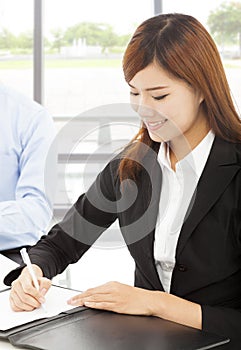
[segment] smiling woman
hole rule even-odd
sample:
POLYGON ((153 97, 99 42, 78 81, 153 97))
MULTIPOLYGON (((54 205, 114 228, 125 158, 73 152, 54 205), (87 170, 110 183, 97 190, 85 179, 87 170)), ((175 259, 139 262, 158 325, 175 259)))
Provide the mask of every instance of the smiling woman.
POLYGON ((111 224, 118 220, 122 235, 135 262, 135 287, 113 281, 90 289, 68 301, 73 305, 81 305, 125 314, 152 315, 185 325, 223 335, 232 340, 225 349, 240 350, 241 334, 241 265, 240 261, 241 237, 241 122, 233 104, 221 60, 214 42, 201 23, 191 16, 176 13, 156 16, 145 21, 136 30, 125 51, 123 65, 125 78, 131 89, 131 103, 141 119, 140 131, 123 150, 107 164, 87 191, 80 196, 61 222, 53 227, 48 234, 28 251, 39 281, 40 291, 35 289, 27 269, 22 266, 7 276, 5 282, 12 285, 10 304, 15 311, 30 310, 40 306, 49 287, 51 278, 65 269, 68 264, 76 262, 111 224))
MULTIPOLYGON (((176 145, 172 142, 170 156, 175 159, 183 156, 198 144, 208 129, 212 128, 218 136, 232 142, 238 141, 241 137, 240 120, 233 104, 228 84, 220 56, 213 40, 203 26, 190 16, 177 15, 174 19, 168 15, 163 15, 161 22, 158 16, 149 21, 145 21, 136 31, 131 40, 124 55, 123 66, 125 78, 131 87, 131 100, 135 104, 134 108, 138 111, 141 117, 145 119, 151 115, 151 119, 155 121, 155 115, 157 111, 163 115, 161 120, 166 119, 172 122, 172 129, 176 131, 171 135, 149 135, 144 125, 136 137, 155 149, 154 141, 167 141, 175 139, 179 132, 186 134, 187 138, 181 143, 186 144, 181 151, 178 139, 176 145), (165 89, 161 96, 151 96, 150 91, 160 83, 171 87, 165 89), (186 131, 190 131, 187 124, 187 118, 191 124, 194 117, 192 128, 196 133, 189 135, 186 131), (180 25, 178 34, 176 31, 174 25, 180 25), (140 81, 145 78, 145 86, 141 86, 140 81), (138 94, 138 86, 143 92, 138 94), (180 110, 184 118, 180 120, 180 110), (160 102, 154 100, 156 99, 162 98, 160 102), (148 102, 145 100, 149 97, 148 102)), ((138 165, 127 159, 123 159, 120 165, 120 176, 124 178, 124 170, 128 163, 128 170, 134 175, 138 165)), ((128 156, 132 152, 138 153, 138 142, 129 151, 128 156)))
POLYGON ((194 148, 207 133, 209 129, 207 121, 207 117, 200 107, 203 97, 201 92, 192 88, 185 82, 179 79, 172 77, 168 74, 156 62, 151 64, 137 73, 130 82, 131 90, 131 102, 134 109, 142 119, 152 140, 159 142, 165 142, 170 141, 171 151, 170 155, 179 153, 178 158, 183 158, 186 154, 181 151, 180 147, 174 148, 180 137, 184 137, 189 144, 189 148, 187 148, 186 152, 194 148), (162 82, 163 86, 158 86, 158 82, 162 82))

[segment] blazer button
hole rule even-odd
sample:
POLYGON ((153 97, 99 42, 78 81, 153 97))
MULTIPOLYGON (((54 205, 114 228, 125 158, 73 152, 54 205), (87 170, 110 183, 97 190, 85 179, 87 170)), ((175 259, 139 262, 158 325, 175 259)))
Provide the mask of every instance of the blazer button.
POLYGON ((178 271, 182 272, 186 272, 187 271, 187 267, 185 265, 181 264, 179 264, 178 267, 178 271))

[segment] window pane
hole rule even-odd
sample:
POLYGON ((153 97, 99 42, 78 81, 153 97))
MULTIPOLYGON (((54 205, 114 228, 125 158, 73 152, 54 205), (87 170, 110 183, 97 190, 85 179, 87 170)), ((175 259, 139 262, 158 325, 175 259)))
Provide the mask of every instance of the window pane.
POLYGON ((0 3, 0 78, 2 82, 14 88, 31 97, 33 96, 33 18, 33 0, 23 0, 19 1, 13 0, 2 0, 0 3))
POLYGON ((64 1, 52 0, 45 3, 45 73, 45 104, 54 115, 61 116, 73 116, 97 106, 105 104, 128 101, 128 91, 122 73, 121 62, 123 51, 130 35, 138 24, 148 17, 153 16, 153 0, 144 1, 134 0, 124 0, 120 1, 106 0, 98 1, 72 0, 64 1))

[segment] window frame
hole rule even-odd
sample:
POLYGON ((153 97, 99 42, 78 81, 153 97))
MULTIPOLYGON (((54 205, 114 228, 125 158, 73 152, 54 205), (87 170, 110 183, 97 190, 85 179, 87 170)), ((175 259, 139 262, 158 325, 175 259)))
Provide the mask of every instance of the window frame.
MULTIPOLYGON (((33 59, 33 97, 35 101, 41 104, 44 104, 43 95, 44 97, 44 63, 43 65, 44 60, 43 33, 43 12, 44 0, 34 0, 34 36, 33 59)), ((154 10, 153 16, 162 13, 163 8, 162 4, 162 0, 153 0, 154 10)))

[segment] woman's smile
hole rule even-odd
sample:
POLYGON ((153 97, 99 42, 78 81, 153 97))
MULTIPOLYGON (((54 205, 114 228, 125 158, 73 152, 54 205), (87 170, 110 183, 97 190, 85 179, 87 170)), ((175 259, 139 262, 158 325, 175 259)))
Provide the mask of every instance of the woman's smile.
POLYGON ((163 120, 154 122, 150 122, 149 120, 149 122, 145 121, 145 123, 148 129, 152 131, 155 131, 162 127, 168 120, 169 119, 165 119, 163 120))

